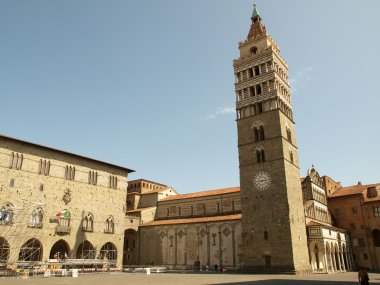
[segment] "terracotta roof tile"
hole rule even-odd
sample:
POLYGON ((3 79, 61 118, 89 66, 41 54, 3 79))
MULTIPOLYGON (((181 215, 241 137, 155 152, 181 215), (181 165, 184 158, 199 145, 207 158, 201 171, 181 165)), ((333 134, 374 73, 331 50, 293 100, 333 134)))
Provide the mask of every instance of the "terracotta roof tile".
POLYGON ((181 219, 160 220, 153 221, 139 226, 155 226, 168 225, 179 224, 198 223, 215 222, 219 221, 236 220, 240 220, 242 216, 241 214, 235 214, 231 215, 216 216, 208 217, 189 218, 181 219))
POLYGON ((328 198, 331 198, 343 196, 359 194, 363 193, 367 188, 380 185, 380 183, 376 184, 360 185, 356 185, 340 188, 342 189, 339 189, 333 194, 328 198))
POLYGON ((225 194, 231 193, 240 192, 240 187, 231 187, 233 188, 228 188, 212 190, 204 191, 195 193, 183 194, 172 196, 166 197, 160 201, 176 200, 181 199, 185 199, 202 197, 209 196, 225 194))

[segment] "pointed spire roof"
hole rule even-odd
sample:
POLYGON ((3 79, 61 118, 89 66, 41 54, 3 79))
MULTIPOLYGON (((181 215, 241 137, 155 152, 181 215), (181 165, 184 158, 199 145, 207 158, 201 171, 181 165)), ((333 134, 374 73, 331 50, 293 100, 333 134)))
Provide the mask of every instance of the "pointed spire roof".
POLYGON ((261 17, 256 7, 256 3, 254 3, 254 7, 253 12, 251 18, 255 23, 258 19, 260 22, 261 18, 261 17))
POLYGON ((249 39, 257 38, 261 36, 266 35, 266 31, 261 21, 262 19, 256 7, 256 4, 254 4, 254 7, 251 19, 252 21, 251 27, 247 37, 249 39))

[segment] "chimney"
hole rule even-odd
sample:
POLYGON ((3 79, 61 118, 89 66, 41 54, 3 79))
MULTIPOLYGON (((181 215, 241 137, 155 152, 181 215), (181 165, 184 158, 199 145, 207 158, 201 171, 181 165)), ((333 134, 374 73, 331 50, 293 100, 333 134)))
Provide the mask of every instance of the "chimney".
POLYGON ((360 180, 358 183, 359 186, 362 186, 362 184, 360 180))

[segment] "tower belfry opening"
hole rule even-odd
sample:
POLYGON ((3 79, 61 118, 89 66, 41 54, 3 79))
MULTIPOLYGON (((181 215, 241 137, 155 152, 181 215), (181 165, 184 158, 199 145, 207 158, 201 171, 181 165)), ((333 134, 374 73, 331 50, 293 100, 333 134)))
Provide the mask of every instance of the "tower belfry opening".
POLYGON ((295 127, 292 108, 290 87, 288 79, 288 66, 281 54, 278 45, 267 32, 256 5, 254 5, 251 25, 246 39, 239 43, 240 57, 233 62, 236 80, 235 89, 237 98, 236 102, 242 210, 242 224, 243 248, 242 267, 247 270, 299 272, 310 271, 303 207, 303 202, 299 171, 298 150, 295 138, 295 127), (266 237, 271 233, 271 238, 262 238, 263 231, 266 237))

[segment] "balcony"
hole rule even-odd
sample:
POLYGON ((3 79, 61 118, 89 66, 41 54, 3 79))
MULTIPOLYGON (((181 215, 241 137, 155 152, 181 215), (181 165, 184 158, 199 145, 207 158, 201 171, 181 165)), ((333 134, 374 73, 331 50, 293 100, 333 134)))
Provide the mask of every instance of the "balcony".
POLYGON ((62 225, 57 225, 55 230, 56 234, 64 235, 66 234, 70 234, 71 229, 70 226, 62 225))

